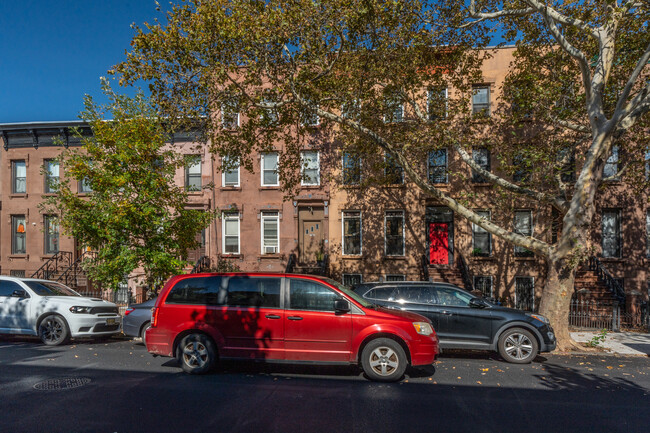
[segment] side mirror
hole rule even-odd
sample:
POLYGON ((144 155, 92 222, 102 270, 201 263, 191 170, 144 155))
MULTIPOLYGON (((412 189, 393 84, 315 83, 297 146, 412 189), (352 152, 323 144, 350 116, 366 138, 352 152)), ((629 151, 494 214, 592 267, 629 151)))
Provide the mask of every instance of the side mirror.
POLYGON ((487 307, 486 303, 481 299, 479 298, 471 298, 469 302, 469 307, 472 308, 477 308, 481 309, 487 307))
POLYGON ((336 313, 346 313, 350 311, 351 309, 350 305, 348 301, 343 299, 338 299, 334 301, 334 308, 336 313))
POLYGON ((13 297, 23 298, 27 298, 28 296, 26 291, 22 289, 18 289, 13 291, 12 296, 13 297))

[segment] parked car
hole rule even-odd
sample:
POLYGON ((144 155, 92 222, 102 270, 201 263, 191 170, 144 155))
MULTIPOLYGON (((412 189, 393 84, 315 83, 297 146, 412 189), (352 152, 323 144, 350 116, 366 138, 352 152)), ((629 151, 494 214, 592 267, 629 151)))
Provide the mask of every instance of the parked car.
POLYGON ((141 337, 144 344, 146 341, 145 331, 149 328, 151 321, 151 309, 154 307, 156 299, 155 298, 141 303, 128 305, 125 311, 122 326, 122 331, 124 335, 131 337, 141 337))
POLYGON ((60 283, 46 280, 0 276, 0 333, 9 334, 36 335, 47 345, 57 345, 65 343, 71 338, 84 337, 104 338, 120 332, 121 318, 117 305, 100 299, 83 297, 72 289, 60 283))
POLYGON ((415 366, 431 365, 438 353, 438 340, 429 320, 417 314, 376 307, 336 281, 307 275, 255 273, 212 273, 174 276, 161 290, 152 313, 151 327, 146 331, 146 345, 149 353, 177 358, 184 371, 195 374, 208 372, 218 359, 232 358, 295 362, 360 364, 369 379, 381 381, 395 381, 402 377, 408 364, 415 366))
POLYGON ((476 349, 497 351, 508 363, 529 363, 541 352, 549 352, 556 348, 556 339, 548 319, 538 314, 499 306, 454 285, 445 283, 417 282, 362 283, 352 289, 368 301, 382 306, 417 313, 430 319, 439 338, 441 349, 476 349))

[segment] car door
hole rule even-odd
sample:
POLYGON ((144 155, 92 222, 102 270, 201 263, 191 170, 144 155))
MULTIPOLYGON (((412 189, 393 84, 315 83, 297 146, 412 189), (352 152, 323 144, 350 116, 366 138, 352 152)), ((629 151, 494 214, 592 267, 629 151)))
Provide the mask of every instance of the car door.
POLYGON ((492 316, 489 309, 470 308, 469 301, 474 297, 463 290, 447 286, 436 285, 434 289, 435 293, 435 306, 430 317, 434 323, 434 327, 440 339, 466 343, 470 345, 475 344, 491 344, 492 328, 492 316))
POLYGON ((351 351, 352 317, 350 313, 336 313, 334 309, 334 302, 339 299, 344 299, 338 292, 317 281, 306 278, 287 278, 288 290, 286 302, 285 331, 285 347, 286 359, 300 361, 339 362, 350 362, 351 351))
POLYGON ((30 331, 30 309, 31 299, 24 288, 16 282, 5 280, 0 280, 0 329, 6 330, 6 332, 13 332, 24 333, 30 331), (13 296, 13 292, 17 290, 25 292, 26 296, 22 297, 13 296))

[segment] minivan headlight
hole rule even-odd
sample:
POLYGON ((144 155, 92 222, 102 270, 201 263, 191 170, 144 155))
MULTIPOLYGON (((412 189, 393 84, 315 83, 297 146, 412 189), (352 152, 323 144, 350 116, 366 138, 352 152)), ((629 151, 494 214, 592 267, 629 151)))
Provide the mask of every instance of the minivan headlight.
POLYGON ((529 312, 528 316, 543 323, 547 325, 551 323, 550 322, 549 319, 541 315, 537 314, 530 314, 529 312))
POLYGON ((90 314, 91 312, 92 307, 86 306, 73 306, 69 309, 72 313, 81 314, 90 314))
POLYGON ((433 333, 433 329, 429 323, 425 322, 413 322, 413 325, 415 329, 418 334, 425 335, 427 336, 432 334, 433 333))

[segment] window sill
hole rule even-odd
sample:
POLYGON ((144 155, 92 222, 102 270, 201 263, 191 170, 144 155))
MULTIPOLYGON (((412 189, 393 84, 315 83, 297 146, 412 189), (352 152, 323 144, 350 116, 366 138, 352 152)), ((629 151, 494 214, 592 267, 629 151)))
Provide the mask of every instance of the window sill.
POLYGON ((12 254, 8 255, 8 258, 12 260, 15 259, 22 259, 27 260, 29 259, 29 255, 27 254, 12 254))
POLYGON ((278 185, 263 185, 259 187, 260 192, 261 191, 267 190, 272 191, 276 191, 280 190, 280 186, 278 185))
POLYGON ((9 193, 9 198, 28 198, 28 194, 26 193, 11 193, 10 195, 9 193))
POLYGON ((470 256, 472 261, 494 261, 497 259, 493 256, 492 255, 488 256, 470 256))
POLYGON ((278 253, 274 253, 276 254, 262 254, 258 255, 258 259, 266 260, 267 259, 279 260, 283 258, 282 254, 278 253))
POLYGON ((359 254, 360 255, 342 255, 341 258, 343 260, 361 260, 363 259, 363 255, 359 254))
POLYGON ((386 255, 382 258, 385 260, 389 260, 406 261, 408 258, 406 256, 402 255, 390 256, 386 255))
POLYGON ((243 259, 243 255, 241 253, 233 254, 223 253, 219 255, 220 260, 221 259, 233 259, 231 260, 238 259, 243 259))
POLYGON ((201 196, 203 195, 203 191, 186 191, 187 195, 190 196, 201 196))
POLYGON ((234 185, 232 186, 223 186, 219 189, 222 191, 241 191, 242 189, 243 188, 239 185, 235 186, 234 185))
POLYGON ((311 190, 315 189, 319 189, 323 186, 320 184, 316 184, 302 185, 301 183, 301 189, 311 190))

